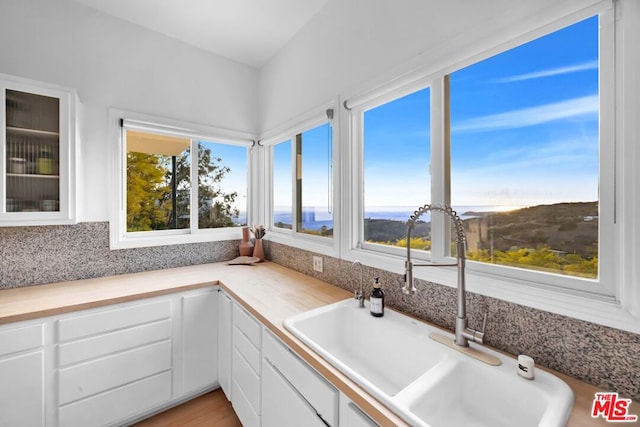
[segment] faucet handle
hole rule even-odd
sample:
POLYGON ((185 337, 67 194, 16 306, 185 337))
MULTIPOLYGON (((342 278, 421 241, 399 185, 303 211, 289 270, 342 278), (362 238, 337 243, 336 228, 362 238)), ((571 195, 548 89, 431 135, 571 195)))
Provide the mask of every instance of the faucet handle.
POLYGON ((488 315, 488 311, 486 311, 484 315, 481 330, 475 330, 468 328, 468 332, 472 333, 471 334, 469 338, 471 340, 476 343, 483 344, 484 342, 484 338, 486 331, 486 326, 488 315))
POLYGON ((488 315, 488 310, 486 310, 484 315, 481 332, 484 334, 486 331, 486 327, 488 315))

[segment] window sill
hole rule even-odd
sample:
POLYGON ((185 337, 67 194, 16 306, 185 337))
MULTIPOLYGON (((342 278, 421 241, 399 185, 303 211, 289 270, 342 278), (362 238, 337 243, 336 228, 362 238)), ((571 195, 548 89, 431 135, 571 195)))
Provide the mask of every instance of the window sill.
POLYGON ((110 249, 112 250, 160 246, 197 243, 217 241, 236 240, 241 239, 242 234, 241 227, 210 230, 204 230, 194 233, 189 233, 158 235, 153 236, 146 234, 143 236, 132 236, 130 235, 122 236, 115 233, 113 224, 110 224, 110 249))
POLYGON ((268 240, 273 242, 324 255, 338 258, 338 252, 335 246, 335 235, 333 239, 324 238, 300 233, 295 233, 288 231, 270 231, 267 237, 268 240))

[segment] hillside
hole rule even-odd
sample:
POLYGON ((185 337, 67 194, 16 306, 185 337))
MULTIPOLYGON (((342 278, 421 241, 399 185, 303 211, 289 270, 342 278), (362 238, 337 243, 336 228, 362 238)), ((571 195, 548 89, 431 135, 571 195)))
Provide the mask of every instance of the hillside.
MULTIPOLYGON (((554 251, 578 254, 585 257, 597 256, 598 242, 598 202, 585 202, 583 203, 563 203, 547 205, 540 205, 507 212, 470 212, 458 213, 465 217, 473 217, 464 220, 467 233, 468 251, 472 252, 482 249, 507 251, 516 248, 539 248, 545 246, 554 251)), ((365 234, 369 242, 394 242, 406 238, 407 229, 406 222, 394 220, 374 219, 365 219, 365 234)), ((419 221, 416 225, 413 236, 428 236, 430 231, 430 223, 419 221)))
MULTIPOLYGON (((380 219, 365 219, 364 225, 365 229, 365 236, 367 236, 367 241, 376 242, 394 242, 406 238, 407 234, 407 227, 406 222, 396 220, 380 219)), ((414 237, 419 236, 429 236, 430 232, 430 224, 423 221, 417 221, 412 234, 414 237)))
POLYGON ((505 212, 474 213, 468 212, 463 215, 478 215, 465 221, 467 231, 468 251, 472 252, 481 249, 488 249, 506 251, 515 247, 538 248, 545 246, 554 251, 579 254, 586 257, 597 256, 598 244, 598 206, 596 202, 586 202, 582 203, 564 203, 548 205, 542 205, 505 212))

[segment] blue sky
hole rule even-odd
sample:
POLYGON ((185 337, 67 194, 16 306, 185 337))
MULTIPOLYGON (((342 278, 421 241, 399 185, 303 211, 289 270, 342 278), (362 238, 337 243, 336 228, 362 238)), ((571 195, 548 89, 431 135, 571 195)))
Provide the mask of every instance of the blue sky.
MULTIPOLYGON (((598 17, 593 17, 451 73, 450 81, 452 205, 459 206, 497 205, 504 206, 522 206, 573 201, 594 201, 598 199, 598 17)), ((367 210, 400 207, 416 207, 429 202, 430 126, 429 87, 365 112, 365 205, 367 210)), ((327 206, 327 124, 303 133, 303 205, 327 206)), ((291 206, 291 192, 279 190, 291 187, 290 143, 276 148, 275 177, 277 188, 274 195, 274 206, 291 206)))
MULTIPOLYGON (((303 187, 302 202, 304 207, 316 207, 319 214, 328 213, 330 209, 328 201, 329 197, 329 167, 330 157, 329 142, 332 136, 332 131, 328 122, 302 133, 302 175, 303 187)), ((292 201, 292 170, 291 156, 292 142, 288 140, 275 146, 274 151, 274 205, 277 210, 286 207, 290 209, 292 201)))
POLYGON ((247 151, 246 147, 230 145, 228 144, 204 141, 199 142, 206 147, 211 149, 212 158, 220 157, 223 160, 219 163, 224 166, 228 166, 230 170, 225 176, 222 182, 218 184, 224 193, 230 193, 236 191, 238 195, 235 206, 241 211, 246 211, 247 195, 247 151))
MULTIPOLYGON (((453 206, 484 205, 525 206, 566 201, 597 201, 598 143, 598 63, 597 16, 457 71, 451 74, 451 132, 452 202, 453 206)), ((429 155, 428 89, 366 112, 365 119, 365 197, 367 206, 417 206, 429 201, 427 164, 429 155)))

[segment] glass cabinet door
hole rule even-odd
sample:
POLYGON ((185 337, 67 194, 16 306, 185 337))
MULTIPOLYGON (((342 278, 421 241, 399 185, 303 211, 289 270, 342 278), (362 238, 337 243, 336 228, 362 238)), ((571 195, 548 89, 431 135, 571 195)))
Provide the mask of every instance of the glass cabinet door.
POLYGON ((60 99, 53 97, 7 89, 5 89, 6 138, 5 157, 6 161, 5 200, 6 212, 60 212, 60 99))
POLYGON ((0 74, 0 226, 16 226, 70 224, 76 223, 76 144, 78 132, 76 118, 77 110, 80 106, 75 90, 7 75, 0 74))

